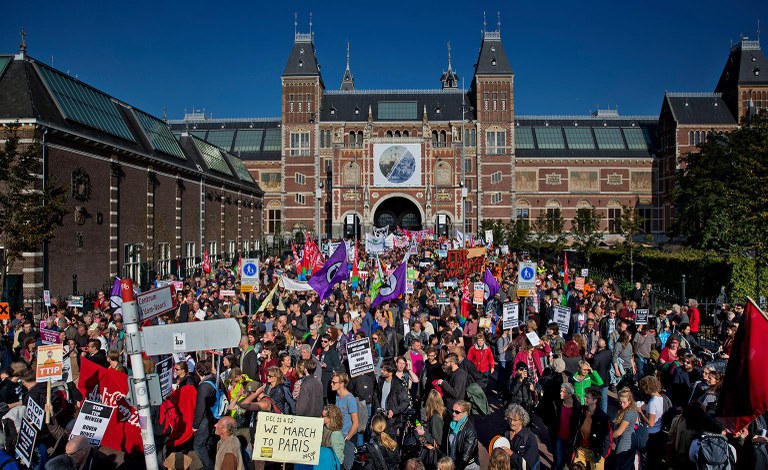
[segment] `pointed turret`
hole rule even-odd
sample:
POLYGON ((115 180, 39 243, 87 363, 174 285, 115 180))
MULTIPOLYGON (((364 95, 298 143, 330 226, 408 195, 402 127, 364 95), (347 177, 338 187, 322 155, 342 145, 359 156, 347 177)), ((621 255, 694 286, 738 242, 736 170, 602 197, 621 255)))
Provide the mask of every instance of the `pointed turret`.
POLYGON ((743 36, 740 41, 732 47, 715 91, 722 94, 723 99, 734 116, 738 119, 746 115, 748 111, 749 100, 755 93, 768 91, 768 62, 760 46, 759 40, 752 40, 743 36))
POLYGON ((485 31, 486 23, 484 14, 482 37, 482 42, 477 63, 475 65, 475 75, 509 75, 513 74, 508 57, 505 52, 501 41, 500 28, 501 23, 499 18, 496 31, 485 31))
POLYGON ((346 67, 344 75, 342 81, 340 90, 354 90, 354 78, 351 73, 350 66, 350 43, 348 40, 347 44, 346 67))
POLYGON ((453 71, 451 61, 451 46, 449 41, 447 45, 448 51, 448 70, 443 72, 440 79, 442 84, 442 89, 457 88, 458 86, 458 77, 455 71, 453 71))
POLYGON ((298 23, 296 17, 294 22, 295 30, 295 34, 294 45, 283 73, 283 77, 296 76, 321 76, 320 71, 320 67, 316 57, 313 39, 311 16, 310 17, 310 33, 298 33, 298 23))

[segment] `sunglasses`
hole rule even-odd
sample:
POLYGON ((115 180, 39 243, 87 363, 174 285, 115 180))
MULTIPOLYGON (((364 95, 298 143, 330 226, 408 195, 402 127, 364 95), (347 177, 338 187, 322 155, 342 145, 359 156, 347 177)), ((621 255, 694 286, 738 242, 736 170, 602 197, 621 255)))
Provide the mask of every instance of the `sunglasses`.
POLYGON ((453 414, 456 415, 463 413, 463 411, 461 410, 457 410, 456 409, 452 410, 453 414))

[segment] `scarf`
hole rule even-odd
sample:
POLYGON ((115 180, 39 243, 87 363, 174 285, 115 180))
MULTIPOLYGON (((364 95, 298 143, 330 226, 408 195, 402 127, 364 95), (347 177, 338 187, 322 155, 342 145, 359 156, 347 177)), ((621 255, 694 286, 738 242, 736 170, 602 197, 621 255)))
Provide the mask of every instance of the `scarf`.
POLYGON ((463 426, 466 421, 467 421, 468 417, 465 417, 458 421, 451 421, 450 426, 452 433, 457 434, 463 426))

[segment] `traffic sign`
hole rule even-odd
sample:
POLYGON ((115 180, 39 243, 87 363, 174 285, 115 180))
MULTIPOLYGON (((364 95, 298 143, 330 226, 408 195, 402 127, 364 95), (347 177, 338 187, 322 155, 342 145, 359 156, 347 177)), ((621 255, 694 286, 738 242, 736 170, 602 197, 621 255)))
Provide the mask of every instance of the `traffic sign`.
POLYGON ((244 259, 242 266, 242 280, 250 279, 254 279, 258 280, 259 267, 258 264, 258 259, 244 259))
POLYGON ((139 320, 143 322, 174 309, 177 307, 176 293, 175 286, 171 284, 143 293, 139 294, 135 297, 139 308, 139 320))
POLYGON ((518 290, 533 291, 536 287, 536 267, 534 262, 528 261, 521 261, 518 266, 518 290))
POLYGON ((10 308, 8 303, 6 302, 0 302, 0 320, 10 320, 10 308))
POLYGON ((195 351, 231 348, 239 344, 241 336, 240 327, 236 319, 232 318, 227 319, 207 320, 201 322, 179 323, 143 327, 142 331, 143 337, 144 353, 151 356, 179 352, 178 348, 182 348, 186 351, 195 351))

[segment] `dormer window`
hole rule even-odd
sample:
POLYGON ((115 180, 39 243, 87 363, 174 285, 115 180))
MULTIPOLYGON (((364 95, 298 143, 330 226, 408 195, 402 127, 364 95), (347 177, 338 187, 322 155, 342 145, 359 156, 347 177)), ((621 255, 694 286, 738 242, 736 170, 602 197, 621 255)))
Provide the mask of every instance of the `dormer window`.
POLYGON ((760 74, 760 69, 756 67, 756 68, 753 69, 753 72, 755 76, 759 76, 760 74))
POLYGON ((755 55, 751 56, 751 60, 752 62, 756 62, 757 60, 755 56, 753 56, 755 55))
POLYGON ((496 51, 495 46, 491 46, 491 51, 494 52, 496 51))
POLYGON ((304 63, 303 60, 299 60, 298 65, 300 66, 298 67, 303 67, 304 63))
POLYGON ((496 57, 492 58, 491 63, 492 66, 496 66, 497 64, 496 58, 494 58, 496 57))
POLYGON ((330 114, 333 116, 335 116, 336 111, 335 108, 332 107, 330 110, 330 114))
POLYGON ((304 48, 302 47, 299 52, 301 53, 299 54, 304 54, 304 48))
POLYGON ((357 106, 354 111, 355 115, 359 115, 360 111, 360 110, 357 106))

